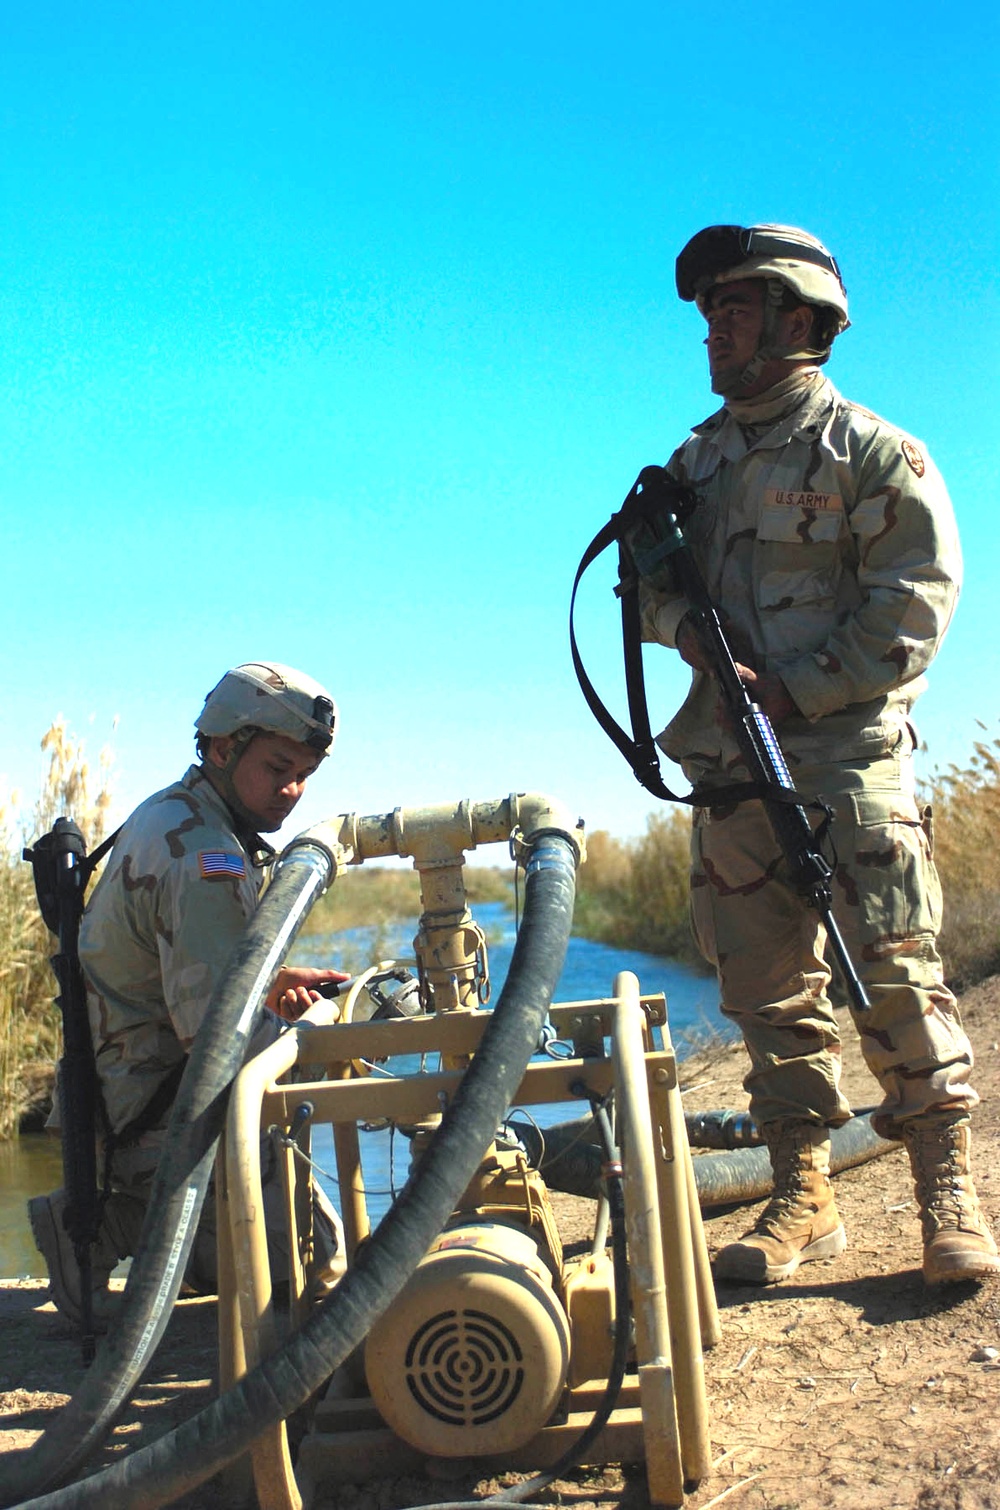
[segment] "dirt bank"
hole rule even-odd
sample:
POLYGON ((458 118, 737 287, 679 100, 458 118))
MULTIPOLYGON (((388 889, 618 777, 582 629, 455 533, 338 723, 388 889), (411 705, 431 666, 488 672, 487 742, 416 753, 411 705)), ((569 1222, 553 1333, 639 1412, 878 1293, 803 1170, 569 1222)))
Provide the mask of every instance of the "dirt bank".
MULTIPOLYGON (((791 1282, 760 1292, 721 1286, 723 1339, 707 1357, 714 1471, 686 1501, 691 1510, 723 1504, 735 1510, 1000 1510, 1000 1283, 930 1295, 919 1278, 920 1243, 905 1155, 896 1152, 837 1178, 838 1199, 848 1227, 850 1247, 838 1260, 806 1267, 791 1282)), ((0 1451, 29 1444, 81 1378, 78 1348, 36 1283, 19 1282, 1 1289, 0 1451)), ((212 1394, 214 1301, 181 1301, 151 1371, 105 1452, 105 1460, 189 1417, 212 1394)), ((976 1118, 974 1155, 982 1202, 996 1229, 1000 1227, 1000 977, 965 994, 962 1011, 977 1053, 976 1083, 985 1101, 976 1118)), ((337 1510, 385 1510, 488 1491, 487 1484, 469 1476, 446 1483, 428 1477, 383 1480, 339 1493, 337 1510)), ((587 1470, 560 1484, 559 1502, 581 1510, 647 1510, 643 1472, 611 1466, 602 1472, 587 1470)), ((684 1065, 689 1108, 742 1104, 742 1051, 733 1048, 684 1065)), ((857 1104, 871 1102, 874 1088, 847 1026, 844 1076, 857 1104)), ((708 1221, 709 1246, 716 1249, 746 1226, 745 1210, 708 1221)), ((567 1239, 587 1226, 581 1204, 560 1197, 560 1220, 567 1239)), ((226 1502, 217 1487, 209 1486, 179 1503, 191 1510, 215 1510, 226 1502)))

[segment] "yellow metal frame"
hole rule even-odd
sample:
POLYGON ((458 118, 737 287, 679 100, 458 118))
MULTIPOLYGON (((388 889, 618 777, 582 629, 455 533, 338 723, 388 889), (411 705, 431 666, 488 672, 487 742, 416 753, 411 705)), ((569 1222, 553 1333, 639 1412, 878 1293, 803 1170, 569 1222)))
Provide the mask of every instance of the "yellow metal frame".
MULTIPOLYGON (((641 996, 637 977, 622 971, 608 999, 554 1005, 549 1013, 559 1036, 589 1047, 610 1039, 611 1055, 530 1063, 514 1101, 517 1105, 579 1103, 578 1084, 603 1095, 614 1085, 623 1170, 637 1375, 629 1375, 616 1410, 587 1455, 587 1463, 645 1460, 652 1505, 681 1506, 686 1486, 706 1476, 710 1463, 703 1349, 719 1339, 719 1324, 663 996, 641 996), (654 1048, 652 1025, 660 1025, 663 1048, 654 1048)), ((431 1052, 446 1065, 462 1065, 476 1052, 489 1013, 454 1011, 397 1021, 320 1025, 327 1004, 310 1011, 308 1029, 290 1031, 245 1067, 234 1084, 217 1181, 220 1243, 220 1374, 223 1389, 279 1345, 262 1212, 260 1134, 272 1126, 287 1130, 303 1100, 313 1104, 312 1122, 332 1124, 348 1263, 369 1231, 357 1123, 382 1118, 411 1124, 438 1115, 463 1077, 461 1067, 405 1076, 360 1076, 361 1062, 431 1052), (322 1065, 326 1078, 285 1081, 293 1067, 322 1065)), ((259 1436, 252 1450, 253 1478, 261 1510, 303 1510, 320 1482, 350 1482, 422 1466, 424 1457, 390 1433, 366 1398, 320 1400, 293 1467, 285 1423, 259 1436)), ((543 1469, 556 1461, 587 1424, 602 1391, 592 1383, 567 1392, 565 1424, 542 1427, 531 1443, 499 1463, 480 1458, 484 1471, 543 1469)), ((291 1325, 307 1314, 309 1228, 308 1167, 289 1150, 283 1162, 290 1241, 291 1325)))

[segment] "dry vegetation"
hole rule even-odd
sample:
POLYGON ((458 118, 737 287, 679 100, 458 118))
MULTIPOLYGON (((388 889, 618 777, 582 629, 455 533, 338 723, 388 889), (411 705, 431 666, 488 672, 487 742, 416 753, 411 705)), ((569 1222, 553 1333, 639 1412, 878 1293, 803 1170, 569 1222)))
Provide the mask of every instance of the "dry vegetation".
POLYGON ((951 981, 958 987, 965 987, 1000 969, 1000 740, 976 743, 970 763, 936 774, 923 793, 932 804, 935 859, 942 879, 945 903, 941 947, 951 981))
POLYGON ((72 816, 81 828, 91 850, 103 837, 110 800, 111 753, 103 751, 95 771, 86 761, 84 743, 71 735, 59 717, 40 741, 48 762, 38 798, 31 813, 23 814, 16 792, 0 801, 0 1139, 15 1135, 23 1112, 34 1097, 36 1076, 40 1072, 48 1079, 60 1049, 59 1013, 54 1001, 55 982, 48 962, 56 944, 39 915, 31 867, 21 859, 23 847, 46 832, 60 815, 72 816))
POLYGON ((690 816, 686 809, 674 807, 648 816, 646 833, 638 839, 622 841, 601 830, 587 836, 587 859, 579 878, 574 923, 576 932, 586 937, 694 963, 698 960, 688 924, 688 879, 690 816))
MULTIPOLYGON (((1000 739, 976 744, 968 764, 935 774, 922 788, 921 799, 933 805, 934 852, 944 894, 944 924, 940 944, 949 981, 960 989, 1000 970, 1000 852, 996 837, 1000 830, 1000 739)), ((645 835, 625 842, 600 831, 588 836, 588 858, 580 877, 575 920, 576 932, 602 941, 696 962, 688 927, 688 814, 674 808, 649 816, 645 835)))
MULTIPOLYGON (((397 920, 418 916, 420 909, 419 879, 413 868, 391 868, 383 866, 366 866, 347 870, 313 909, 304 927, 306 933, 333 933, 363 925, 379 927, 397 920)), ((466 893, 469 902, 507 901, 512 897, 513 870, 465 866, 464 873, 466 893)))
MULTIPOLYGON (((38 914, 30 868, 21 859, 22 846, 47 830, 61 813, 75 817, 92 848, 104 834, 109 804, 110 755, 104 751, 95 770, 87 764, 83 743, 73 738, 60 718, 41 740, 48 764, 35 808, 25 816, 15 796, 0 802, 0 1139, 13 1135, 41 1077, 47 1080, 59 1051, 59 1025, 48 958, 54 945, 38 914)), ((968 764, 934 775, 923 794, 934 806, 935 853, 945 894, 945 918, 941 944, 950 981, 964 987, 1000 969, 1000 854, 995 837, 1000 828, 1000 740, 976 744, 968 764)), ((644 836, 626 842, 599 831, 588 838, 588 859, 580 878, 575 925, 579 935, 695 963, 687 918, 688 816, 674 807, 650 815, 644 836)), ((311 932, 334 933, 364 924, 378 928, 419 912, 418 878, 410 868, 360 867, 347 873, 313 911, 308 926, 311 932)), ((470 902, 511 899, 512 872, 469 866, 464 873, 470 902)))

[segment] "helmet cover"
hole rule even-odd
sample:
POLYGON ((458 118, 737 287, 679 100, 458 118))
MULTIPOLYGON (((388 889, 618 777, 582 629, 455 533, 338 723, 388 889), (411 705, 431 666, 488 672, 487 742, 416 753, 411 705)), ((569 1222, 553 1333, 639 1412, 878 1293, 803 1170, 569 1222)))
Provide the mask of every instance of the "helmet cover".
POLYGON ((829 342, 849 326, 847 295, 837 262, 820 241, 800 228, 774 224, 762 224, 747 228, 729 225, 710 226, 695 235, 682 250, 676 261, 677 292, 684 301, 694 301, 704 315, 711 288, 746 278, 776 279, 789 288, 804 303, 833 311, 825 326, 829 342))
POLYGON ((195 722, 197 732, 209 736, 224 736, 246 729, 283 735, 324 754, 328 753, 336 733, 337 707, 329 693, 308 675, 278 663, 254 662, 243 664, 227 672, 207 696, 202 710, 195 722))

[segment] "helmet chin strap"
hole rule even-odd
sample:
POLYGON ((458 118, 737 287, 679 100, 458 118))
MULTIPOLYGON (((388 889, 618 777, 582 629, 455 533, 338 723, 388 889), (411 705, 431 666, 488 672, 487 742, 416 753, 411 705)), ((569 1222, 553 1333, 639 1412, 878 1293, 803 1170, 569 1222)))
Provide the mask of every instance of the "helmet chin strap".
POLYGON ((748 387, 756 382, 763 368, 768 362, 785 358, 787 354, 778 344, 778 322, 784 286, 777 279, 766 279, 763 306, 763 322, 756 352, 739 375, 737 389, 732 396, 738 396, 738 389, 748 387))
POLYGON ((805 346, 798 348, 779 345, 779 319, 785 286, 776 278, 767 278, 763 308, 763 321, 757 348, 752 358, 740 371, 723 375, 716 380, 715 389, 724 398, 739 398, 742 391, 754 384, 767 363, 774 361, 813 361, 822 354, 805 346))
POLYGON ((235 768, 253 739, 261 731, 254 727, 243 727, 231 735, 233 742, 223 767, 218 767, 204 760, 203 767, 210 782, 219 793, 240 825, 257 838, 261 820, 239 799, 234 782, 235 768))

